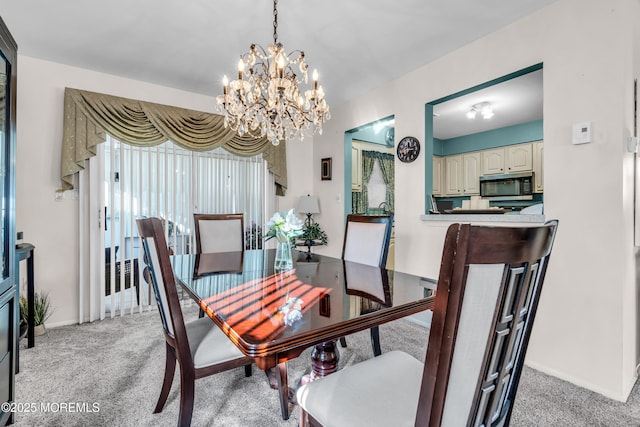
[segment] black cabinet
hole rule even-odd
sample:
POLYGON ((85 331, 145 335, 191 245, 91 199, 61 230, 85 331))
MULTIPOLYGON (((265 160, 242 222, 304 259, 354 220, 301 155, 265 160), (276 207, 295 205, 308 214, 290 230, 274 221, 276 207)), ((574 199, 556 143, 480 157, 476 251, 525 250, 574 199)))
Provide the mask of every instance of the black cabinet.
MULTIPOLYGON (((17 45, 0 17, 0 403, 13 402, 15 398, 16 349, 19 332, 19 303, 17 299, 15 276, 15 167, 16 132, 16 83, 17 45)), ((0 425, 13 423, 13 413, 0 410, 0 425)))

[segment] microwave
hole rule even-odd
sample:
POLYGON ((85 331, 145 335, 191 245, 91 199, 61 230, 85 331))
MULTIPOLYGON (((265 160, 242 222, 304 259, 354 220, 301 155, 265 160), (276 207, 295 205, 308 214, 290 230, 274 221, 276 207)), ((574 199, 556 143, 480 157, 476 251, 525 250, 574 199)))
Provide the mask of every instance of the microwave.
POLYGON ((521 173, 502 174, 488 175, 480 176, 480 194, 483 198, 496 201, 519 200, 533 200, 533 172, 525 172, 521 173))

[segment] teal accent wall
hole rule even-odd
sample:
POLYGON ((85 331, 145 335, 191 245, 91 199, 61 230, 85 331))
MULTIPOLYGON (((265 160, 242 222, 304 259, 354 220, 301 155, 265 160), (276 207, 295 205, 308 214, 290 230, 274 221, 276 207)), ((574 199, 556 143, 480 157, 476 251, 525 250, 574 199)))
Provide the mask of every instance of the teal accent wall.
POLYGON ((543 120, 538 120, 530 122, 501 128, 479 133, 443 140, 437 140, 441 145, 442 155, 450 155, 482 150, 516 144, 542 140, 543 138, 543 120))
POLYGON ((425 104, 425 140, 423 145, 425 168, 425 200, 424 211, 425 213, 430 210, 431 196, 433 192, 433 161, 434 149, 433 126, 433 105, 429 104, 425 104))
POLYGON ((352 134, 352 139, 359 140, 371 143, 386 145, 385 139, 387 130, 391 128, 387 126, 382 127, 376 132, 373 125, 357 131, 352 134))
POLYGON ((445 155, 444 152, 444 142, 447 140, 436 139, 438 138, 433 138, 433 144, 434 148, 433 149, 433 153, 434 155, 441 156, 445 155))

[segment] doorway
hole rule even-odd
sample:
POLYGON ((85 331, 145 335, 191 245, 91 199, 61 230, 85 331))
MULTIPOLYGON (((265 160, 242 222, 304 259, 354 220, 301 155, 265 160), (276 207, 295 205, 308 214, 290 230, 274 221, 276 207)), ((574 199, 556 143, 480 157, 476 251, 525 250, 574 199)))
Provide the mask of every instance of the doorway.
MULTIPOLYGON (((350 213, 368 215, 380 215, 393 214, 395 209, 395 180, 394 161, 395 125, 393 115, 345 132, 345 216, 350 213)), ((392 232, 387 265, 391 269, 393 265, 393 230, 392 232)))

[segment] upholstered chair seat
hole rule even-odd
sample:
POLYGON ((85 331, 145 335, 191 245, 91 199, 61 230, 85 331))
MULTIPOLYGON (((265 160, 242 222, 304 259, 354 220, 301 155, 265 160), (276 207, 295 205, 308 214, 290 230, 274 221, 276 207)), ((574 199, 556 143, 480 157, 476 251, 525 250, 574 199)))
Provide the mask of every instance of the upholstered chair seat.
POLYGON ((185 324, 190 351, 193 359, 195 369, 206 367, 217 363, 221 363, 244 357, 240 350, 233 343, 211 320, 208 316, 185 323, 185 324))
POLYGON ((421 383, 423 364, 412 356, 400 351, 393 351, 351 366, 335 374, 330 375, 302 389, 297 396, 297 401, 308 413, 325 426, 381 426, 408 427, 414 425, 421 383))

